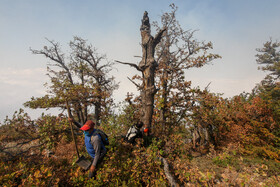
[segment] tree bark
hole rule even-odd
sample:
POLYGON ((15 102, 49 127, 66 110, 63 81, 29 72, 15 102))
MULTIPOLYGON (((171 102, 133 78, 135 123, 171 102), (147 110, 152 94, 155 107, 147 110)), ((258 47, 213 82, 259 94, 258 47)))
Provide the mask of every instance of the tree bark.
POLYGON ((148 133, 150 133, 151 126, 154 106, 154 95, 156 94, 157 90, 155 86, 155 72, 157 68, 158 64, 154 59, 155 49, 158 43, 159 43, 166 28, 161 29, 154 38, 151 34, 150 25, 148 14, 145 10, 143 17, 142 22, 141 28, 140 26, 142 44, 141 42, 142 50, 142 59, 138 65, 132 63, 116 61, 115 62, 131 66, 142 72, 143 81, 141 86, 136 85, 140 91, 141 103, 140 116, 140 120, 144 123, 144 127, 149 129, 148 133))
POLYGON ((142 87, 141 95, 142 103, 141 116, 141 120, 146 128, 150 129, 152 121, 153 112, 154 104, 154 96, 157 91, 157 90, 154 83, 155 77, 155 72, 158 65, 154 58, 155 48, 161 39, 162 35, 165 30, 165 29, 160 30, 156 36, 155 35, 155 39, 151 34, 149 19, 148 14, 145 10, 145 12, 142 20, 142 24, 140 29, 141 33, 142 43, 142 59, 139 64, 138 66, 142 73, 143 80, 142 87))

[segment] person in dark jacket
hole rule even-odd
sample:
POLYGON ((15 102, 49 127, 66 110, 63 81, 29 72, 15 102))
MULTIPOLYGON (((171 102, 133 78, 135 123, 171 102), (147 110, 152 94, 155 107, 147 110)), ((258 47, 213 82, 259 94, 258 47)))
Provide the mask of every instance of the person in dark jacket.
POLYGON ((136 138, 142 138, 143 136, 143 131, 141 129, 143 126, 143 122, 138 122, 134 124, 129 128, 129 129, 126 134, 125 138, 125 142, 126 141, 134 145, 136 142, 136 138))
POLYGON ((72 119, 69 120, 74 121, 75 125, 82 128, 79 128, 84 131, 85 139, 84 138, 86 149, 88 153, 93 159, 92 163, 89 170, 89 178, 95 177, 96 173, 96 169, 97 167, 101 162, 106 154, 106 149, 103 143, 99 134, 95 133, 96 129, 93 127, 95 127, 95 123, 91 120, 86 121, 86 123, 81 127, 81 126, 78 122, 76 122, 72 119))

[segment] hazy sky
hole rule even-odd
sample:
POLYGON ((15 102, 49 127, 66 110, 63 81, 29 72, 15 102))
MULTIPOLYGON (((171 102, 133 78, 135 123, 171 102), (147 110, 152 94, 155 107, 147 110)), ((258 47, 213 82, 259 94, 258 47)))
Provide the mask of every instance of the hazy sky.
MULTIPOLYGON (((106 53, 109 60, 117 60, 138 63, 139 59, 132 56, 141 55, 140 32, 141 19, 145 10, 149 13, 150 21, 160 21, 160 15, 166 11, 170 11, 169 4, 174 2, 178 7, 177 17, 183 28, 197 30, 195 37, 201 41, 211 41, 215 47, 211 52, 220 54, 223 58, 215 61, 211 64, 199 69, 191 69, 186 72, 187 79, 192 81, 194 86, 199 86, 203 88, 211 82, 210 91, 218 93, 224 93, 224 97, 231 97, 244 91, 250 92, 255 85, 263 79, 265 74, 259 70, 255 60, 256 48, 261 48, 264 42, 270 39, 280 40, 280 0, 274 0, 179 0, 175 1, 159 0, 105 0, 101 1, 91 0, 0 0, 0 121, 1 123, 7 114, 10 118, 13 112, 24 106, 22 104, 33 96, 37 97, 45 95, 46 88, 42 85, 49 79, 46 75, 46 65, 48 61, 45 57, 31 54, 30 47, 34 49, 41 49, 48 44, 45 38, 59 42, 65 52, 69 52, 68 43, 75 35, 86 39, 96 47, 100 53, 106 53)), ((135 75, 136 71, 130 67, 118 64, 112 73, 120 84, 119 90, 115 92, 114 97, 116 102, 123 100, 127 92, 136 91, 135 86, 125 77, 135 75)), ((35 118, 42 110, 29 110, 25 110, 35 118)))

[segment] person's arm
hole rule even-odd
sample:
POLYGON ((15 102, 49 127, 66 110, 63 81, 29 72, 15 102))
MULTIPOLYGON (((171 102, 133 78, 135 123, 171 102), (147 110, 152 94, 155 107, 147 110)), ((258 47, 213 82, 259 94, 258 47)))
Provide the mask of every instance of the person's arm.
POLYGON ((128 140, 130 134, 132 129, 132 125, 127 132, 125 138, 128 140))
POLYGON ((69 121, 75 124, 77 128, 81 128, 83 126, 78 122, 77 122, 72 118, 68 118, 69 121))
POLYGON ((73 121, 74 124, 79 128, 83 127, 82 126, 79 122, 73 121))
POLYGON ((92 161, 92 166, 96 167, 98 160, 100 159, 102 146, 101 145, 101 141, 99 137, 97 136, 99 135, 95 135, 94 137, 93 135, 91 142, 93 146, 95 152, 95 156, 93 162, 92 161))
POLYGON ((97 134, 95 137, 94 135, 91 139, 91 142, 95 151, 95 155, 94 159, 90 168, 89 174, 89 178, 95 177, 96 173, 96 167, 101 154, 101 141, 98 136, 97 134))

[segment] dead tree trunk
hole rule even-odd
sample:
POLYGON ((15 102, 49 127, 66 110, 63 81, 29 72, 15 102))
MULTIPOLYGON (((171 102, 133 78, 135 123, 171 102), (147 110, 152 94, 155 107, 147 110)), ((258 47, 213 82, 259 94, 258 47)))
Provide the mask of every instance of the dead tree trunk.
POLYGON ((144 124, 144 127, 150 129, 152 121, 153 112, 154 104, 154 95, 156 94, 157 90, 155 86, 155 72, 158 65, 154 58, 155 51, 156 45, 160 42, 163 33, 166 29, 162 29, 157 33, 155 37, 152 36, 150 26, 148 14, 145 10, 143 17, 141 28, 140 27, 142 41, 141 46, 142 44, 142 60, 140 61, 138 67, 136 64, 117 61, 116 62, 132 66, 133 67, 142 72, 142 79, 143 81, 141 86, 137 85, 140 91, 141 101, 142 105, 140 110, 141 120, 144 124))
POLYGON ((154 106, 154 95, 156 94, 157 90, 155 86, 154 80, 155 78, 155 72, 158 65, 154 58, 155 48, 160 41, 162 37, 162 35, 165 30, 165 29, 160 30, 155 37, 151 36, 151 33, 149 20, 148 13, 145 11, 142 21, 142 24, 140 29, 141 33, 142 41, 142 59, 139 64, 139 69, 141 70, 143 79, 141 95, 142 103, 141 116, 141 120, 144 124, 146 128, 150 129, 152 121, 153 110, 154 106))

